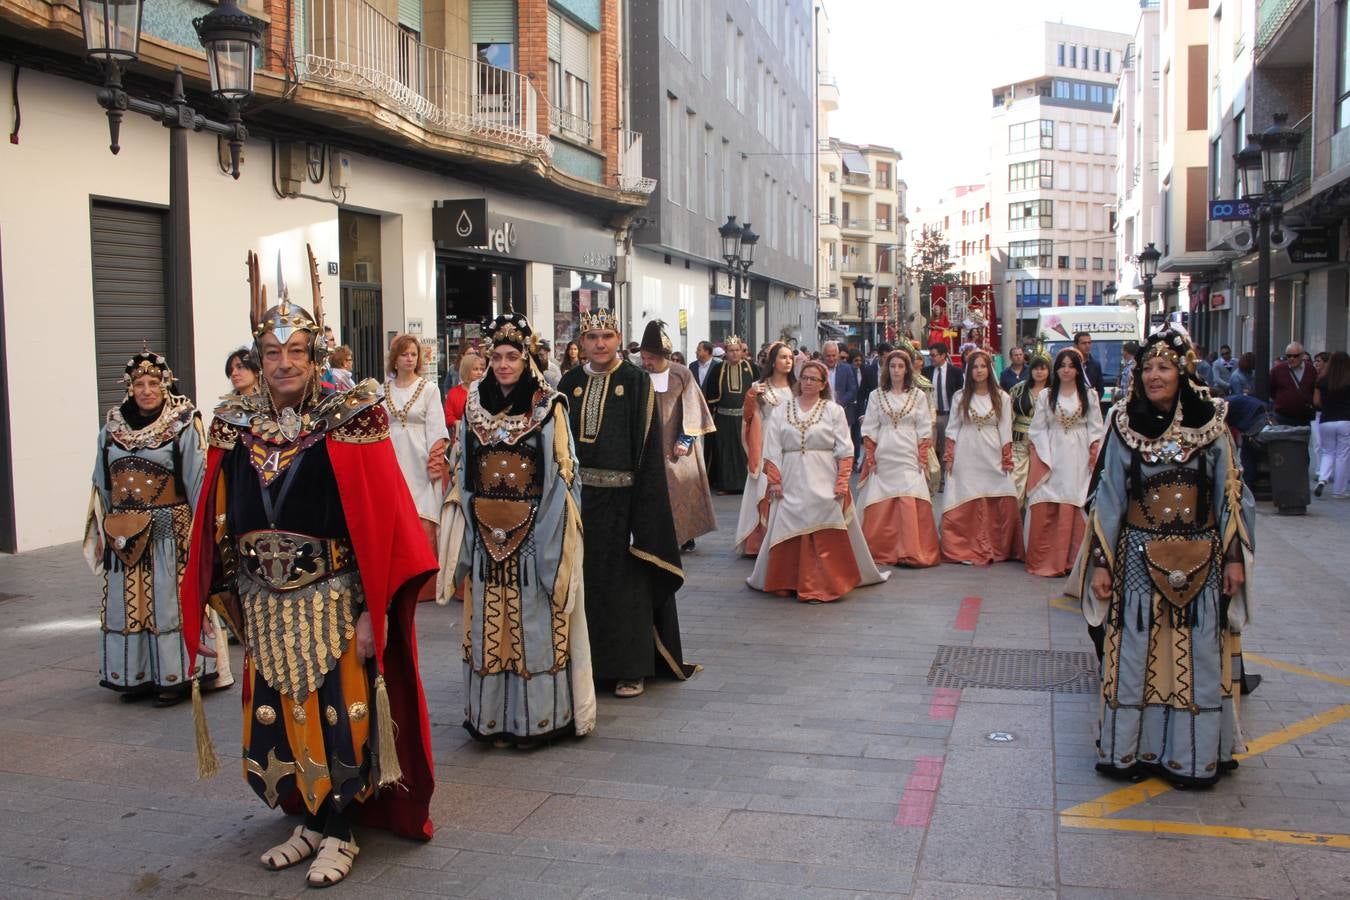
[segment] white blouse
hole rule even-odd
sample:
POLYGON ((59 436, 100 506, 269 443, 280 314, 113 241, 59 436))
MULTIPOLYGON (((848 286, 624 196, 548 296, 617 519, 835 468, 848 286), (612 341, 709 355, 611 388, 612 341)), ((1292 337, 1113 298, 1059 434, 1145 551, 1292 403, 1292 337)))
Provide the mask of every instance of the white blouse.
POLYGON ((984 497, 1017 496, 1015 484, 1011 474, 1002 470, 1002 448, 1012 442, 1012 410, 1010 396, 1000 391, 999 415, 995 416, 993 402, 988 394, 973 394, 970 405, 970 418, 966 420, 961 411, 963 390, 953 395, 946 437, 955 442, 954 460, 944 496, 944 511, 954 509, 967 501, 984 497))
POLYGON ((1103 419, 1094 392, 1089 390, 1086 411, 1081 410, 1077 391, 1065 396, 1058 391, 1047 389, 1037 397, 1028 436, 1039 458, 1050 469, 1049 473, 1028 495, 1028 505, 1039 503, 1062 503, 1080 507, 1085 504, 1091 476, 1090 455, 1091 445, 1102 438, 1104 431, 1103 419), (1050 406, 1053 393, 1055 406, 1050 406))
POLYGON ((441 484, 433 484, 427 473, 427 464, 431 447, 449 437, 438 388, 426 378, 420 378, 407 388, 401 388, 392 379, 383 386, 385 408, 389 418, 391 438, 400 467, 421 518, 434 522, 438 520, 442 498, 441 484))
POLYGON ((918 459, 918 446, 921 441, 931 439, 933 434, 933 415, 926 394, 917 387, 902 393, 889 392, 878 389, 871 394, 861 428, 862 437, 875 442, 875 468, 860 486, 859 502, 863 508, 891 498, 910 497, 931 501, 927 480, 926 462, 918 459))

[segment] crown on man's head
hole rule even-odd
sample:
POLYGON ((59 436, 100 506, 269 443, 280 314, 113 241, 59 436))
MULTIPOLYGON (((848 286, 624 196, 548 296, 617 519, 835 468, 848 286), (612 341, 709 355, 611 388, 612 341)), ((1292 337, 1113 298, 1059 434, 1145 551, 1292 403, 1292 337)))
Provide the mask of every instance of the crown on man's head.
POLYGON ((621 329, 617 318, 612 310, 600 308, 581 314, 580 332, 584 334, 588 332, 608 330, 620 333, 621 329))
POLYGON ((733 347, 733 346, 743 348, 745 347, 745 342, 738 336, 733 334, 726 337, 723 342, 724 346, 728 348, 733 347))

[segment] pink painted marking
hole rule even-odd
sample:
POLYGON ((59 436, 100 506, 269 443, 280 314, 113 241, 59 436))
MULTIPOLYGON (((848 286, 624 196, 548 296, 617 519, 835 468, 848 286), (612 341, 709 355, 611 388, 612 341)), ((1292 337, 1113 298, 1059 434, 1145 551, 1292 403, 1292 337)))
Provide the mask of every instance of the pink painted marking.
POLYGON ((954 630, 965 631, 971 631, 975 630, 982 601, 980 597, 968 597, 963 600, 957 617, 953 626, 954 630))
POLYGON ((920 757, 916 762, 906 782, 895 821, 896 826, 911 827, 926 827, 930 824, 935 805, 936 796, 944 764, 942 757, 920 757))
POLYGON ((935 688, 928 713, 929 719, 950 720, 954 719, 961 695, 961 689, 945 688, 935 688))

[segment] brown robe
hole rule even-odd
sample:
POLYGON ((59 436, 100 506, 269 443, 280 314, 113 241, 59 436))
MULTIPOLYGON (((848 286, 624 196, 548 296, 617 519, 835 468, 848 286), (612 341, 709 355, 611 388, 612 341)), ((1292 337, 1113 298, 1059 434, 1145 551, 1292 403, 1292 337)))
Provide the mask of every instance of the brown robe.
POLYGON ((667 391, 655 393, 662 428, 665 469, 677 539, 681 545, 716 529, 716 522, 701 443, 697 439, 689 453, 682 457, 675 457, 675 447, 681 437, 699 437, 716 431, 713 419, 696 379, 687 367, 671 362, 668 371, 667 391))

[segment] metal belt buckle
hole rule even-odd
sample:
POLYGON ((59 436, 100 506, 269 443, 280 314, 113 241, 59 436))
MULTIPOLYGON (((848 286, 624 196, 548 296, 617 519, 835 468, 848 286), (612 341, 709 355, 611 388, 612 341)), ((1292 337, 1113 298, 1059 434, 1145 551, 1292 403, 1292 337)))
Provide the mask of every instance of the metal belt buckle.
POLYGON ((239 539, 240 558, 244 561, 252 575, 274 589, 281 591, 299 588, 325 577, 329 572, 324 540, 297 533, 270 530, 249 532, 239 539))

